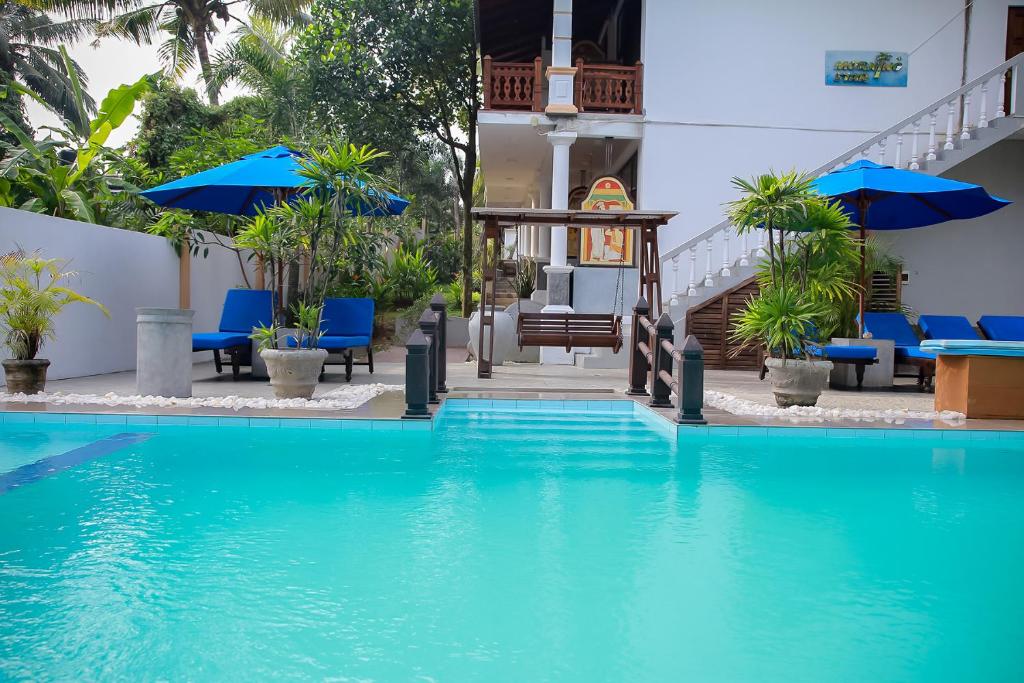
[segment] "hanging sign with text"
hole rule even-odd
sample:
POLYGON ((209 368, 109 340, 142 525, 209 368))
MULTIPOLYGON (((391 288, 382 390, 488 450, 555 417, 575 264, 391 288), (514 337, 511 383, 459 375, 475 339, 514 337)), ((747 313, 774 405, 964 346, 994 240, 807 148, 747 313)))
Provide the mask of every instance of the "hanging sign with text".
POLYGON ((826 85, 845 85, 879 87, 907 87, 909 54, 902 52, 845 51, 826 51, 826 85))

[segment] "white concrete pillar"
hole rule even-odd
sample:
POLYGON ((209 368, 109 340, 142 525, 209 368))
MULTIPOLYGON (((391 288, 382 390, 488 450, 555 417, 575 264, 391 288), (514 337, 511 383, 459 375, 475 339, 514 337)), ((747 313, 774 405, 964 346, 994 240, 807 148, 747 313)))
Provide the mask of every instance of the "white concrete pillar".
MULTIPOLYGON (((547 136, 553 147, 552 159, 551 204, 552 209, 568 209, 569 179, 569 158, 570 148, 577 138, 577 133, 573 131, 556 131, 547 136)), ((565 226, 552 226, 550 233, 550 253, 551 265, 562 267, 567 266, 567 230, 565 226)))
POLYGON ((552 61, 546 72, 548 83, 548 103, 544 111, 549 114, 575 114, 578 110, 574 103, 574 78, 576 70, 572 63, 572 0, 553 0, 552 61))

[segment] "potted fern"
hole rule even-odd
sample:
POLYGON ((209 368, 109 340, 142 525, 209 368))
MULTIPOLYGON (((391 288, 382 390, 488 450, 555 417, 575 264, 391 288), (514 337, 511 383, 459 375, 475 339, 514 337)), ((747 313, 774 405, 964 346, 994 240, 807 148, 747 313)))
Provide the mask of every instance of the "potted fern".
POLYGON ((764 229, 768 237, 768 259, 760 264, 757 276, 760 291, 735 318, 732 337, 745 348, 752 344, 761 345, 776 401, 781 408, 796 405, 815 405, 828 380, 833 363, 817 358, 816 349, 842 325, 849 302, 855 299, 858 291, 855 281, 859 243, 850 232, 851 222, 839 203, 814 193, 809 176, 792 172, 784 174, 765 174, 748 181, 736 178, 733 182, 743 196, 729 205, 729 214, 740 235, 755 229, 764 229))
POLYGON ((2 361, 8 393, 36 394, 44 391, 49 360, 36 357, 44 343, 55 336, 54 319, 68 304, 78 302, 96 306, 109 317, 107 309, 97 302, 72 290, 63 284, 76 274, 65 269, 67 263, 57 259, 45 259, 38 252, 28 253, 19 250, 0 257, 0 328, 4 342, 13 357, 2 361))

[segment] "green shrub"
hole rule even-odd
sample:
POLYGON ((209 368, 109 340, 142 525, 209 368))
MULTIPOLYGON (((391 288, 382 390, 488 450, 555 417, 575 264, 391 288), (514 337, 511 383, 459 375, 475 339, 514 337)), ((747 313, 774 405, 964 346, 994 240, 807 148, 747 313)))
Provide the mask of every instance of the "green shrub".
POLYGON ((385 269, 384 278, 390 291, 393 303, 396 307, 404 308, 426 294, 434 292, 437 286, 437 271, 426 258, 422 247, 411 252, 400 245, 393 255, 393 259, 385 269))

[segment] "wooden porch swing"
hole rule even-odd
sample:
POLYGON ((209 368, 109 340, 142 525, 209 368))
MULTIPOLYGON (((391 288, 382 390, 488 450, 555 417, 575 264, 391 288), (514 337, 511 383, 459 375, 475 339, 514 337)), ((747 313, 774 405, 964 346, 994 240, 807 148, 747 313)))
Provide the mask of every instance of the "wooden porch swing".
MULTIPOLYGON (((479 335, 478 378, 490 378, 492 374, 496 272, 503 228, 525 225, 560 226, 579 228, 619 228, 637 231, 639 281, 638 296, 646 297, 655 316, 661 313, 660 255, 658 249, 657 228, 666 224, 677 212, 628 210, 624 211, 506 208, 474 208, 472 212, 476 220, 483 222, 482 241, 481 321, 479 335)), ((576 346, 612 348, 616 354, 622 346, 621 315, 608 314, 552 313, 521 313, 516 326, 520 345, 564 347, 567 351, 576 346)))

